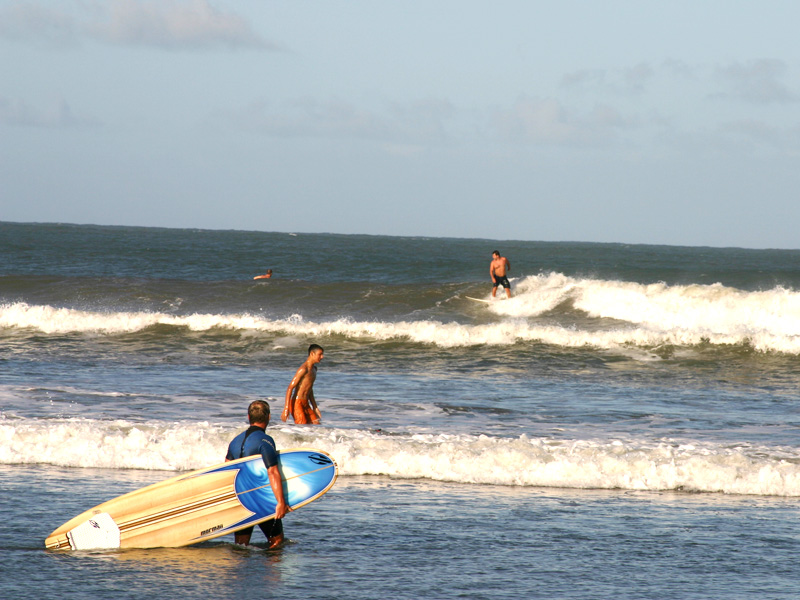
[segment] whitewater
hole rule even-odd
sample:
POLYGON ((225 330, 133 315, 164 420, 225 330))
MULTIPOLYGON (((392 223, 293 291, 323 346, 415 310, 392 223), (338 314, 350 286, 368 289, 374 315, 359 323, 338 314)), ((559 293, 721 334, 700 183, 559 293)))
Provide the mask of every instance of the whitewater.
MULTIPOLYGON (((115 334, 131 333, 162 325, 195 331, 228 330, 241 333, 256 332, 304 337, 339 336, 356 339, 401 340, 444 347, 503 345, 526 342, 537 342, 567 347, 591 346, 606 349, 627 347, 692 346, 703 344, 726 346, 748 346, 758 351, 800 354, 800 293, 780 286, 764 291, 744 291, 719 284, 682 286, 573 278, 559 272, 525 277, 515 282, 515 296, 509 300, 494 300, 486 310, 498 318, 496 322, 474 324, 425 318, 421 320, 366 321, 350 316, 321 321, 309 319, 297 312, 278 319, 261 314, 175 314, 145 311, 96 311, 15 302, 0 305, 0 327, 56 334, 84 333, 115 334), (569 324, 547 324, 557 316, 569 324)), ((457 295, 440 299, 439 304, 462 304, 462 312, 470 310, 464 297, 457 295)))
MULTIPOLYGON (((294 428, 280 425, 269 430, 280 447, 317 447, 335 456, 342 476, 370 475, 404 479, 424 479, 465 484, 554 487, 584 489, 661 490, 776 496, 800 496, 800 452, 796 448, 683 442, 675 440, 574 440, 531 438, 524 434, 516 438, 443 434, 391 434, 363 430, 294 428)), ((220 461, 237 429, 205 422, 173 424, 73 419, 57 422, 4 418, 0 423, 0 464, 41 464, 67 467, 177 471, 199 469, 220 461)))

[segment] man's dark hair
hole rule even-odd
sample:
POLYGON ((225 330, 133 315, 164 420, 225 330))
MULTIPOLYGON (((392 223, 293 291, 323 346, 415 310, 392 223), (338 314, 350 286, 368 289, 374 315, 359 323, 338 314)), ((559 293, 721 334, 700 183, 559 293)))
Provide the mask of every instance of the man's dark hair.
POLYGON ((501 256, 500 252, 498 250, 494 250, 496 251, 493 251, 493 255, 501 256))
POLYGON ((324 352, 323 348, 320 346, 316 344, 312 344, 309 346, 308 353, 309 355, 313 352, 318 350, 324 352))
POLYGON ((264 423, 268 422, 270 415, 270 408, 267 402, 259 400, 251 402, 248 408, 248 417, 250 424, 259 423, 264 423))

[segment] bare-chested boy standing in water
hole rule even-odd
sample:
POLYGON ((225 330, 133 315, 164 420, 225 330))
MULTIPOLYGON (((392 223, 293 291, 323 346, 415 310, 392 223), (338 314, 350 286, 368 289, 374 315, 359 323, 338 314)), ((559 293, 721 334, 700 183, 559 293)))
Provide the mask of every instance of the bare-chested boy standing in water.
POLYGON ((285 407, 280 418, 285 422, 291 413, 296 424, 319 424, 321 420, 321 415, 314 397, 313 388, 317 372, 317 366, 323 357, 323 348, 316 344, 309 345, 307 359, 296 372, 286 392, 285 407))

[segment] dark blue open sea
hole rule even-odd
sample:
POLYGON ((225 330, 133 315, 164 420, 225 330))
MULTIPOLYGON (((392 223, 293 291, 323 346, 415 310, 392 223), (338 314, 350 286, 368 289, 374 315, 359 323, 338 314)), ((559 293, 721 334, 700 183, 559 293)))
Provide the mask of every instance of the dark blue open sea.
POLYGON ((420 599, 797 599, 800 587, 800 251, 303 234, 0 223, 0 598, 420 599), (235 546, 232 536, 181 549, 74 552, 45 551, 44 537, 71 517, 105 500, 184 471, 221 462, 229 440, 245 427, 246 406, 259 397, 279 408, 289 381, 313 341, 326 348, 315 388, 324 422, 318 427, 272 423, 270 430, 280 448, 304 446, 327 450, 338 462, 341 477, 325 497, 286 517, 288 544, 268 552, 258 530, 253 550, 235 546), (496 248, 511 260, 513 298, 485 305, 465 297, 489 298, 488 262, 496 248), (252 280, 269 267, 276 273, 271 280, 252 280))

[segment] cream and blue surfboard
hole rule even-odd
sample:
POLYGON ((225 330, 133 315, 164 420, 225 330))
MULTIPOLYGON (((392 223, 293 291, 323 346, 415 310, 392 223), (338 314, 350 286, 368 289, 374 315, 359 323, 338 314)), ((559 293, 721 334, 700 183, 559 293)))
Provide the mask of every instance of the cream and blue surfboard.
MULTIPOLYGON (((103 503, 75 517, 51 533, 44 542, 48 549, 82 550, 95 549, 173 547, 188 545, 215 538, 273 518, 277 503, 271 488, 266 468, 260 454, 177 476, 123 495, 103 503)), ((334 484, 338 474, 336 462, 322 450, 299 448, 279 452, 279 465, 287 504, 294 510, 324 495, 334 484)))

